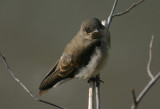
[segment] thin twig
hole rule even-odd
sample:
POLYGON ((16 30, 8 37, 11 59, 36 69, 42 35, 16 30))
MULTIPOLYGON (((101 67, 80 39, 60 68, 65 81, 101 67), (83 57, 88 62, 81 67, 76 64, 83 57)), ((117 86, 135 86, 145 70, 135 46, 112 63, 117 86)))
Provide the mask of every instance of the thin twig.
POLYGON ((136 106, 137 106, 136 96, 135 93, 134 88, 131 88, 132 95, 133 99, 133 105, 136 106))
POLYGON ((4 61, 6 65, 6 67, 9 72, 12 76, 18 83, 21 87, 22 86, 25 91, 35 100, 49 105, 56 107, 60 109, 67 109, 65 108, 52 103, 42 100, 38 98, 33 94, 31 92, 20 80, 16 77, 14 72, 13 72, 9 66, 5 57, 1 52, 0 55, 4 61))
POLYGON ((88 109, 94 109, 94 97, 95 85, 95 81, 91 80, 88 82, 90 83, 89 92, 88 107, 88 109))
POLYGON ((153 86, 160 77, 160 72, 157 73, 156 76, 153 76, 150 70, 150 68, 149 69, 148 67, 151 67, 150 66, 152 59, 152 46, 154 37, 153 35, 150 42, 149 55, 149 60, 147 66, 147 70, 147 72, 150 78, 151 78, 149 82, 147 84, 139 94, 136 99, 136 103, 134 103, 131 107, 131 109, 137 109, 138 105, 146 94, 153 86))
POLYGON ((109 28, 112 21, 114 12, 116 8, 118 1, 119 0, 115 0, 113 5, 112 8, 112 9, 107 21, 107 27, 109 28))
POLYGON ((160 77, 160 72, 154 77, 155 78, 151 80, 140 93, 137 97, 136 101, 137 101, 138 104, 142 99, 144 96, 154 84, 160 77))
POLYGON ((95 83, 96 87, 95 89, 96 93, 95 91, 96 95, 96 109, 100 109, 100 75, 97 75, 96 78, 96 85, 95 83))
MULTIPOLYGON (((111 23, 114 17, 123 15, 129 12, 135 7, 144 1, 145 0, 140 0, 137 2, 132 4, 130 7, 123 11, 116 14, 114 14, 116 7, 118 3, 118 0, 115 0, 113 5, 112 8, 111 12, 106 23, 105 19, 103 22, 102 20, 102 24, 107 27, 108 30, 109 28, 111 23)), ((135 94, 134 89, 132 89, 133 100, 134 100, 133 106, 136 107, 138 105, 135 94)), ((152 76, 151 73, 148 74, 151 75, 150 77, 152 78, 152 76)), ((96 88, 99 93, 98 87, 96 88)), ((101 101, 97 100, 95 101, 99 102, 101 101)), ((98 94, 95 95, 100 96, 98 94)), ((150 71, 150 70, 151 69, 147 70, 150 71)), ((97 108, 99 109, 98 106, 97 108)), ((99 104, 98 102, 97 104, 99 104)))
POLYGON ((151 79, 151 80, 155 78, 154 77, 152 73, 151 74, 150 66, 152 58, 152 48, 154 36, 154 34, 151 38, 150 44, 149 47, 149 59, 147 65, 147 72, 149 76, 151 79))
POLYGON ((140 0, 137 2, 132 4, 130 7, 123 11, 116 14, 114 12, 116 8, 118 1, 119 0, 115 0, 113 5, 112 8, 112 9, 107 21, 107 27, 109 28, 112 21, 114 17, 123 15, 129 12, 135 7, 137 6, 145 0, 140 0))
POLYGON ((141 3, 145 1, 144 0, 140 0, 137 2, 132 4, 130 7, 123 11, 116 14, 113 14, 112 17, 120 16, 125 14, 129 12, 135 7, 141 3))
POLYGON ((138 105, 146 94, 152 87, 160 77, 160 71, 154 78, 154 79, 149 81, 149 82, 143 89, 137 97, 136 100, 136 105, 133 104, 131 107, 131 109, 137 109, 138 105))

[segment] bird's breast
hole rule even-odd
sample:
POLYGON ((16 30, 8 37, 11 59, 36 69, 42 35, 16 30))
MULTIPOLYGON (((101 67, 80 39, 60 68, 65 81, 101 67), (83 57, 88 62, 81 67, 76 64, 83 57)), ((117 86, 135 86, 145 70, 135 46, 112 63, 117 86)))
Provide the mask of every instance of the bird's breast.
POLYGON ((104 46, 102 42, 102 45, 99 47, 95 47, 95 49, 91 56, 90 55, 90 59, 88 63, 88 64, 79 69, 76 75, 74 76, 79 78, 82 79, 88 79, 92 77, 97 75, 104 64, 107 56, 107 48, 105 44, 104 46))

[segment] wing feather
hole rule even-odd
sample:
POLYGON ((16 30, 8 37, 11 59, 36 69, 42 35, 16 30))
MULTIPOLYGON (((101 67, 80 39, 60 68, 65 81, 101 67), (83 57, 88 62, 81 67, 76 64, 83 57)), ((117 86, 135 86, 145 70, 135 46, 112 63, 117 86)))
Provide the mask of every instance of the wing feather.
POLYGON ((63 56, 63 58, 61 58, 49 72, 41 83, 39 88, 40 92, 40 96, 41 95, 47 90, 51 88, 59 82, 63 80, 68 78, 72 78, 73 77, 72 73, 75 68, 73 61, 73 57, 70 55, 67 55, 63 56))

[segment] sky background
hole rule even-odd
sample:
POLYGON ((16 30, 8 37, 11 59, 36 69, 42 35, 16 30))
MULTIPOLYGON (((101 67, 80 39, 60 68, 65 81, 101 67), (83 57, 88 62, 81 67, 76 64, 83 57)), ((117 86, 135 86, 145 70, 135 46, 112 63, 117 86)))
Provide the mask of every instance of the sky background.
MULTIPOLYGON (((102 1, 94 0, 81 0, 77 1, 73 0, 0 0, 0 50, 6 57, 11 68, 16 74, 16 75, 32 92, 40 98, 71 109, 87 109, 88 97, 88 89, 89 85, 87 81, 76 79, 67 82, 60 86, 50 90, 48 93, 40 97, 38 94, 39 90, 38 89, 39 85, 44 77, 61 55, 65 46, 78 31, 83 20, 87 18, 94 17, 101 19, 99 20, 107 19, 112 7, 114 0, 100 0, 102 1)), ((146 71, 146 67, 148 59, 148 53, 150 40, 152 35, 156 35, 153 44, 153 56, 151 66, 151 71, 155 74, 160 71, 160 20, 159 22, 160 16, 160 0, 146 0, 141 4, 129 13, 119 17, 116 17, 111 24, 110 28, 111 38, 111 46, 110 55, 106 66, 101 72, 101 79, 105 82, 101 86, 101 109, 129 109, 132 102, 132 98, 130 88, 135 87, 136 95, 141 91, 148 82, 149 78, 146 71)), ((11 76, 8 72, 2 59, 0 57, 0 109, 45 109, 54 109, 54 107, 38 102, 32 99, 23 89, 11 76)), ((139 106, 139 109, 159 109, 160 107, 159 100, 160 102, 160 80, 154 86, 147 94, 139 106)), ((129 7, 132 3, 138 0, 119 0, 116 12, 120 12, 129 7)))

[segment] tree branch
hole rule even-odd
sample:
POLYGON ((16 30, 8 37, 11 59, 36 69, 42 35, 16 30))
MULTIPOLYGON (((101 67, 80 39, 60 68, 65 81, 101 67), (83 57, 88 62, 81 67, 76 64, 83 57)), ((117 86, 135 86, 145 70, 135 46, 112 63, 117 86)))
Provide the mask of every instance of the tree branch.
POLYGON ((96 100, 95 102, 96 104, 96 109, 100 109, 100 82, 104 82, 100 80, 100 74, 97 75, 97 76, 90 79, 87 81, 90 83, 89 92, 88 109, 94 109, 94 100, 96 100), (96 99, 95 98, 96 96, 96 99))
POLYGON ((152 48, 154 36, 152 36, 149 47, 149 59, 147 65, 147 72, 149 76, 151 79, 151 80, 155 78, 154 77, 152 73, 151 74, 150 66, 152 58, 152 48))
POLYGON ((135 93, 134 88, 131 88, 132 95, 133 99, 133 105, 137 106, 136 96, 135 93))
MULTIPOLYGON (((138 105, 146 94, 152 87, 160 77, 160 72, 157 73, 156 76, 153 76, 150 70, 150 66, 152 59, 152 46, 154 37, 153 35, 150 42, 149 53, 149 60, 147 66, 147 72, 150 78, 151 78, 149 82, 148 83, 139 94, 136 99, 136 97, 133 98, 133 100, 134 102, 132 106, 131 105, 131 109, 137 109, 138 105)), ((135 96, 135 95, 132 91, 132 95, 135 96)))
POLYGON ((95 81, 91 80, 88 82, 90 83, 89 92, 88 107, 88 109, 94 109, 94 97, 95 85, 95 81))
POLYGON ((119 0, 115 0, 113 5, 112 8, 112 9, 107 21, 107 27, 109 28, 112 21, 114 12, 116 8, 118 1, 119 0))
POLYGON ((95 91, 96 95, 96 109, 100 109, 100 75, 99 73, 96 77, 96 82, 95 86, 97 87, 95 89, 96 93, 95 91))
POLYGON ((65 108, 52 103, 42 100, 38 98, 33 94, 31 92, 20 80, 16 77, 14 73, 9 66, 5 57, 1 52, 0 55, 4 61, 6 65, 6 67, 9 72, 12 76, 24 90, 35 100, 49 105, 56 107, 60 109, 67 109, 65 108))
POLYGON ((123 11, 116 14, 113 14, 112 17, 120 16, 125 14, 129 12, 135 7, 141 3, 145 1, 144 0, 140 0, 137 2, 132 4, 130 7, 123 11))
POLYGON ((112 21, 114 17, 123 15, 130 12, 133 8, 137 6, 141 3, 145 1, 144 0, 140 0, 137 2, 132 4, 130 7, 123 11, 116 14, 114 12, 116 8, 118 1, 119 0, 115 0, 110 14, 107 21, 107 27, 109 28, 112 21))

